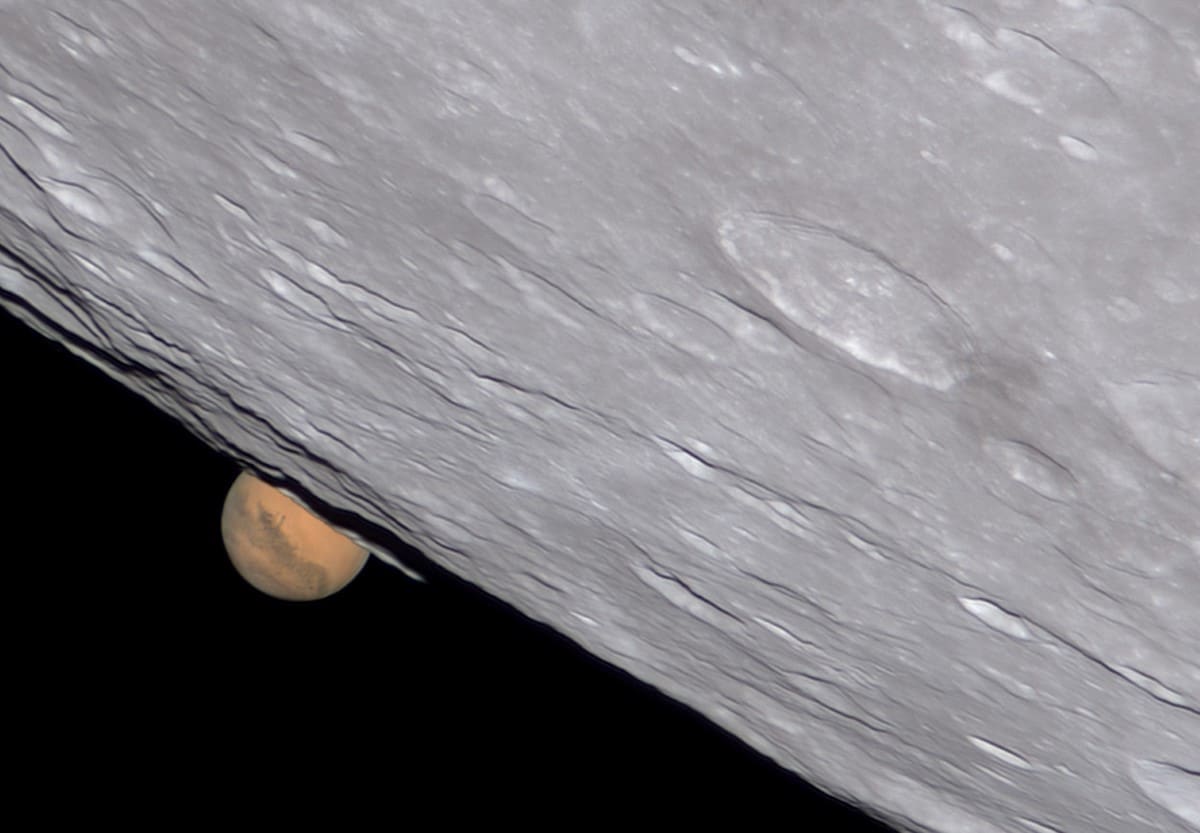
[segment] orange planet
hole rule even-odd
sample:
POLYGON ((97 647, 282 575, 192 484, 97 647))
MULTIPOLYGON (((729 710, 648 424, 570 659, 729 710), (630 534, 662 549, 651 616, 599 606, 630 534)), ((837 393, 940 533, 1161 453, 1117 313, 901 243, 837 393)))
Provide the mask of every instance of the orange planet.
POLYGON ((234 482, 225 500, 221 521, 222 537, 231 561, 241 576, 257 589, 279 599, 298 601, 316 600, 329 596, 346 586, 365 565, 368 552, 301 506, 278 489, 244 471, 234 482))

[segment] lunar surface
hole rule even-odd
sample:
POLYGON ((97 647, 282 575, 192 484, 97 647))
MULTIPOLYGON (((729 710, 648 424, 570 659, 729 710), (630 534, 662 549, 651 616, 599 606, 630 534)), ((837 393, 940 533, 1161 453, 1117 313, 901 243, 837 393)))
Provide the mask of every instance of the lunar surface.
POLYGON ((309 512, 279 490, 244 471, 234 482, 224 504, 221 525, 223 540, 231 561, 241 576, 260 591, 283 600, 306 601, 324 598, 343 588, 356 576, 366 562, 368 552, 309 512))
MULTIPOLYGON (((1200 200, 1200 5, 1192 0, 906 0, 854 3, 356 1, 342 4, 223 0, 190 17, 165 0, 0 0, 0 306, 127 384, 242 468, 292 481, 377 541, 416 547, 428 569, 451 573, 691 708, 828 793, 853 802, 908 833, 1200 833, 1200 200)), ((273 510, 247 541, 286 539, 296 509, 273 510)), ((302 587, 333 579, 298 558, 284 549, 302 587)), ((250 501, 241 529, 260 524, 250 501)), ((481 669, 480 700, 495 698, 481 669)))

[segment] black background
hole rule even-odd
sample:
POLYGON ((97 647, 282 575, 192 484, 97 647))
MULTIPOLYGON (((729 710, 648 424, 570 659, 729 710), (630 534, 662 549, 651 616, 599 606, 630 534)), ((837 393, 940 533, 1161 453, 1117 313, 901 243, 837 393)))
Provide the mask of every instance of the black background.
POLYGON ((568 807, 574 818, 664 815, 682 823, 728 814, 754 830, 753 818, 777 818, 792 830, 888 830, 817 791, 690 711, 447 574, 434 570, 423 585, 373 558, 353 584, 327 601, 299 604, 274 601, 244 584, 224 556, 219 529, 220 506, 239 468, 103 373, 0 311, 0 349, 7 371, 4 412, 9 493, 4 502, 10 609, 17 612, 9 641, 8 690, 17 694, 8 736, 22 738, 19 756, 27 778, 71 783, 62 801, 86 798, 115 811, 151 794, 178 808, 249 796, 292 813, 372 799, 401 817, 432 810, 445 820, 483 811, 496 822, 528 822, 554 805, 568 807))

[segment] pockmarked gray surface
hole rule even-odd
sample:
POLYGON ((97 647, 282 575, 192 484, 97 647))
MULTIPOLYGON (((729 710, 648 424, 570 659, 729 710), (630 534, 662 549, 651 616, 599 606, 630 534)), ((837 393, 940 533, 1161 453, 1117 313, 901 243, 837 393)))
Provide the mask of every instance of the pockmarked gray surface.
POLYGON ((417 544, 435 560, 688 704, 811 781, 911 831, 1133 833, 1200 830, 1200 6, 1189 0, 885 0, 869 3, 546 2, 322 2, 135 0, 0 0, 0 302, 30 324, 102 366, 226 453, 417 544))

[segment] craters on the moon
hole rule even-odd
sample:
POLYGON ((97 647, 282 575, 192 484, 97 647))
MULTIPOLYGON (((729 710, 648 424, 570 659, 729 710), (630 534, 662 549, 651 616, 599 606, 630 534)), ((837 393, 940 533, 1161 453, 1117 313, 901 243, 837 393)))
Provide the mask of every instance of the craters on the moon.
POLYGON ((717 242, 743 278, 795 324, 870 366, 901 375, 914 382, 941 391, 951 387, 967 376, 974 350, 970 331, 962 317, 924 281, 899 266, 882 253, 836 229, 810 221, 756 212, 732 212, 720 218, 717 225, 717 242))
POLYGON ((1146 453, 1166 469, 1200 487, 1200 380, 1180 374, 1172 375, 1161 373, 1145 378, 1106 383, 1106 395, 1146 453))

